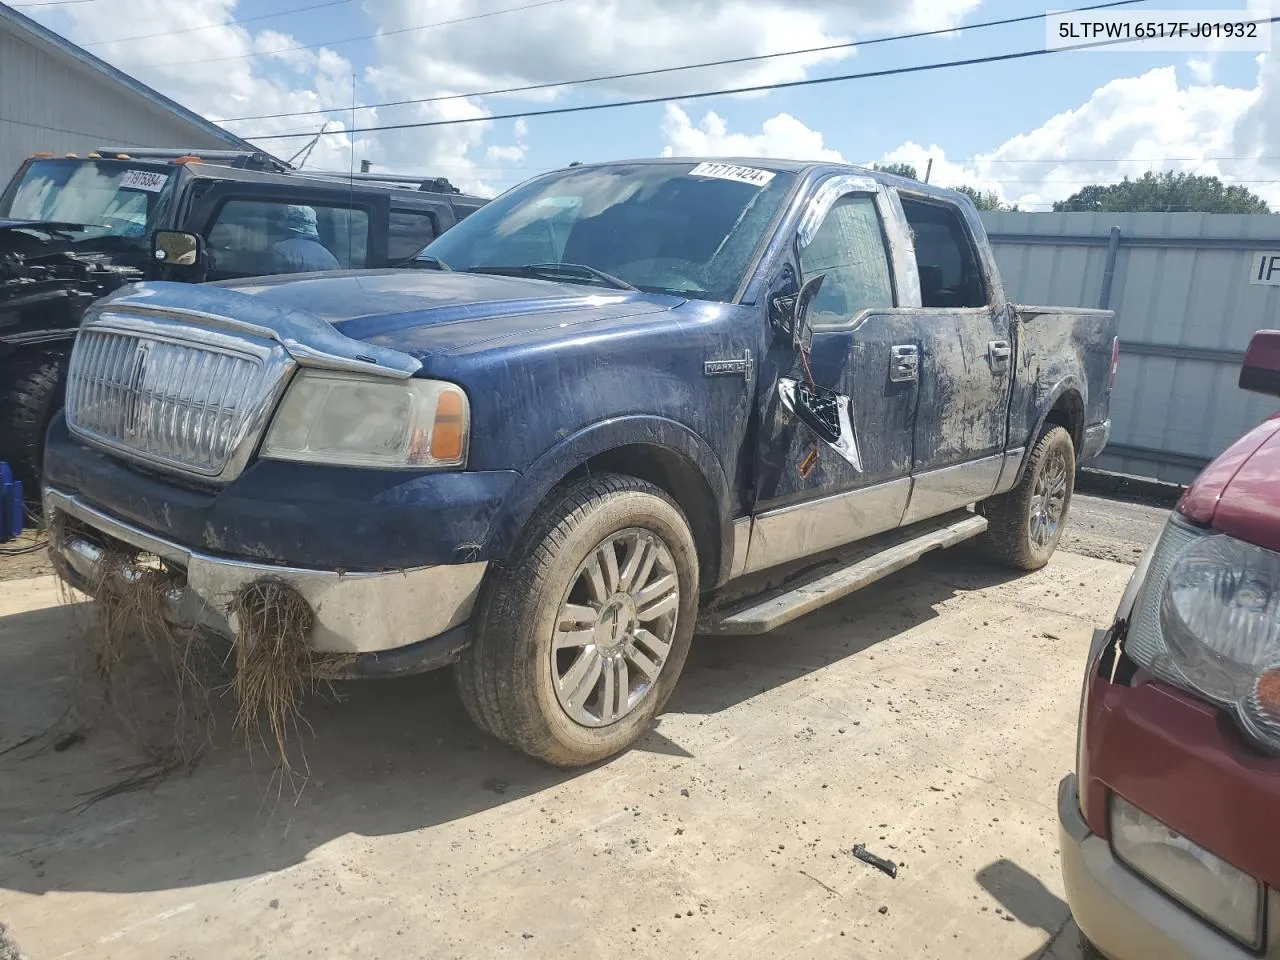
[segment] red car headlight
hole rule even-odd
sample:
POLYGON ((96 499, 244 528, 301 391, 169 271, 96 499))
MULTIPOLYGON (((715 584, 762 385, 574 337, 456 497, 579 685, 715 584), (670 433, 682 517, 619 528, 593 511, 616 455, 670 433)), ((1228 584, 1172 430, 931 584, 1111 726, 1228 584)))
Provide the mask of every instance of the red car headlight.
POLYGON ((1126 645, 1128 656, 1160 678, 1232 711, 1248 736, 1269 752, 1280 753, 1280 554, 1228 536, 1197 528, 1175 515, 1168 523, 1156 546, 1149 571, 1136 605, 1126 645))

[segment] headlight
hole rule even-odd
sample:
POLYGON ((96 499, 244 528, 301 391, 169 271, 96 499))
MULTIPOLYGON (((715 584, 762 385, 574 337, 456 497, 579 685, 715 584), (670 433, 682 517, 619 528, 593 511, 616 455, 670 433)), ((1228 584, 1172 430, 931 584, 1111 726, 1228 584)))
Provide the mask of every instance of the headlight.
POLYGON ((1263 906, 1262 889, 1256 880, 1146 813, 1116 794, 1111 794, 1111 842, 1116 855, 1132 869, 1222 930, 1255 950, 1261 945, 1263 906))
POLYGON ((1156 547, 1146 581, 1134 609, 1125 649, 1131 658, 1161 678, 1232 711, 1246 732, 1267 750, 1280 754, 1280 554, 1219 534, 1195 528, 1176 516, 1169 521, 1156 547))
POLYGON ((465 392, 453 384, 422 379, 395 380, 304 368, 294 377, 270 425, 260 454, 265 458, 341 465, 394 468, 464 467, 469 435, 469 405, 465 392))

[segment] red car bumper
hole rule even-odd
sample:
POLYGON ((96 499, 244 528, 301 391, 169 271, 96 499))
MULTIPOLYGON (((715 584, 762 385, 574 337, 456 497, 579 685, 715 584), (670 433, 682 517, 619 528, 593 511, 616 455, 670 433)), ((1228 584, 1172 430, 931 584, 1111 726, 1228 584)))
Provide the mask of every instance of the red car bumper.
POLYGON ((1280 759, 1263 756, 1245 742, 1229 718, 1214 708, 1162 683, 1135 677, 1131 685, 1114 684, 1091 670, 1085 693, 1078 777, 1067 777, 1060 790, 1059 811, 1064 877, 1073 914, 1086 937, 1112 960, 1138 960, 1142 958, 1280 958, 1280 815, 1280 759), (1262 951, 1242 946, 1121 863, 1111 849, 1109 803, 1113 792, 1266 886, 1262 951))

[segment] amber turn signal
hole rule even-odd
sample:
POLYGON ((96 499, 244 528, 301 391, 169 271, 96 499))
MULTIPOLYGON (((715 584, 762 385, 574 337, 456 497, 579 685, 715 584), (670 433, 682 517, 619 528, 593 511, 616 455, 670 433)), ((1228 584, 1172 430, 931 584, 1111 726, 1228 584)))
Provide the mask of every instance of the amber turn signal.
POLYGON ((463 454, 466 431, 466 413, 464 400, 458 392, 447 391, 440 394, 437 400, 436 413, 431 438, 431 455, 433 459, 446 462, 455 462, 461 460, 463 454))

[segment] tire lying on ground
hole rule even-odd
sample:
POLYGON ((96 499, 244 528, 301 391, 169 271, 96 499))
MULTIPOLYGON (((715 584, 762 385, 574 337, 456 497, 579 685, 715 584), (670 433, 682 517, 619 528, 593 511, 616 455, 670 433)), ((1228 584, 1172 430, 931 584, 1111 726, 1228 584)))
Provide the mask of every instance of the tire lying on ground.
POLYGON ((68 352, 52 350, 26 350, 0 361, 0 460, 7 462, 24 485, 24 495, 28 500, 36 499, 39 489, 46 431, 54 415, 63 404, 68 352))
POLYGON ((980 512, 988 518, 989 527, 978 543, 987 555, 1000 562, 1021 570, 1035 570, 1045 566, 1055 551, 1065 526, 1074 489, 1075 469, 1075 450, 1070 434, 1061 426, 1048 424, 1041 433, 1028 458, 1023 475, 1016 487, 1006 493, 986 500, 980 506, 980 512))
POLYGON ((669 496, 653 484, 628 476, 607 473, 566 484, 534 517, 509 561, 496 570, 480 599, 472 643, 454 669, 457 687, 470 716, 481 728, 525 753, 566 768, 589 764, 624 750, 645 732, 674 689, 688 653, 696 617, 699 583, 696 547, 685 515, 669 496))

